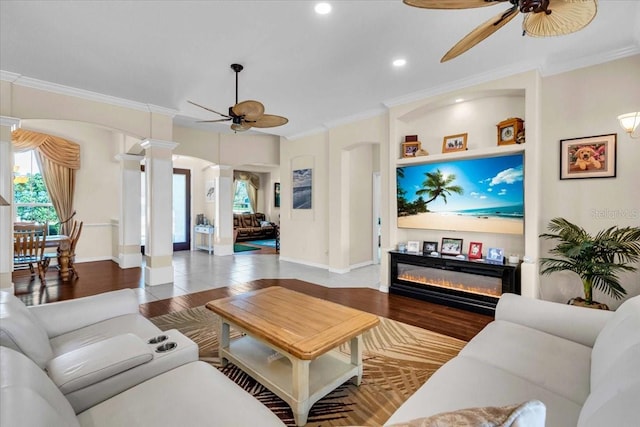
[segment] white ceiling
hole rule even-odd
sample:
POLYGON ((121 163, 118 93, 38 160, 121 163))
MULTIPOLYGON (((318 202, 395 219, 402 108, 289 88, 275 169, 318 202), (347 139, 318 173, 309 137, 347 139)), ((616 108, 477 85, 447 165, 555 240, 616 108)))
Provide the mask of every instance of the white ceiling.
MULTIPOLYGON (((212 114, 186 103, 188 99, 222 112, 235 103, 235 78, 229 64, 240 63, 246 67, 240 74, 239 98, 263 101, 267 113, 289 117, 289 125, 263 130, 290 138, 383 111, 383 107, 536 68, 547 74, 596 63, 640 52, 640 0, 600 0, 596 19, 582 31, 566 36, 546 38, 521 37, 521 16, 460 57, 441 65, 440 58, 460 39, 478 25, 509 7, 508 3, 468 10, 427 10, 406 6, 400 1, 332 1, 333 12, 325 16, 315 15, 311 1, 1 1, 0 6, 0 67, 4 77, 32 79, 174 110, 177 124, 193 126, 195 120, 217 118, 212 114), (399 70, 391 67, 392 60, 400 57, 406 58, 408 64, 399 70)), ((229 125, 207 124, 204 128, 224 132, 229 125)))

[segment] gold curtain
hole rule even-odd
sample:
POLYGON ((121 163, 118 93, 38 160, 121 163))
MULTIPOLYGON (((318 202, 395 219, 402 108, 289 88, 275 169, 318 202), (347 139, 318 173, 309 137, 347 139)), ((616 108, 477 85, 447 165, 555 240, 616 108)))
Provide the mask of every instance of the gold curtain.
POLYGON ((250 205, 253 212, 255 213, 257 208, 257 192, 259 188, 260 179, 258 175, 249 172, 241 171, 234 171, 234 195, 237 188, 237 181, 244 181, 247 185, 247 191, 250 205))
MULTIPOLYGON (((75 171, 80 168, 80 146, 73 142, 46 134, 17 128, 12 134, 12 141, 15 151, 19 152, 31 150, 35 150, 44 181, 59 219, 63 221, 71 216, 73 212, 73 199, 75 187, 75 171)), ((63 223, 61 233, 67 235, 70 231, 70 223, 63 223)))

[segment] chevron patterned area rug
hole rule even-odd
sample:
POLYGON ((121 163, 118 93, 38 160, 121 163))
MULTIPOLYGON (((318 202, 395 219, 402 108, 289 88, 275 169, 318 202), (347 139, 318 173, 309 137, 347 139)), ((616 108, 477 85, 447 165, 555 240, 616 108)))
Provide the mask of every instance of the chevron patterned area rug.
MULTIPOLYGON (((314 404, 309 414, 307 426, 316 427, 354 425, 381 426, 402 403, 409 397, 442 365, 456 355, 464 345, 463 341, 381 317, 381 323, 363 336, 364 348, 363 354, 364 366, 363 381, 359 387, 348 381, 314 404)), ((216 315, 202 306, 152 318, 151 321, 163 330, 178 329, 199 345, 200 359, 212 364, 268 407, 288 425, 295 426, 292 412, 286 403, 232 364, 228 364, 224 369, 220 367, 217 336, 215 329, 216 315)), ((338 350, 349 355, 349 345, 345 344, 338 350)))

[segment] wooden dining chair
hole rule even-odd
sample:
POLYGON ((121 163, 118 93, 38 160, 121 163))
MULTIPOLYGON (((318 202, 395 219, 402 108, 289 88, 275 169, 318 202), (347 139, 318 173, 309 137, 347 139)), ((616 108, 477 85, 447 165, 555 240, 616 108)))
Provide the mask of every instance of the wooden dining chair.
POLYGON ((37 273, 43 285, 46 285, 45 273, 46 275, 46 268, 44 260, 44 251, 46 240, 46 236, 39 227, 32 227, 32 228, 14 231, 14 257, 13 259, 14 267, 27 266, 30 270, 32 278, 34 277, 37 269, 37 273))

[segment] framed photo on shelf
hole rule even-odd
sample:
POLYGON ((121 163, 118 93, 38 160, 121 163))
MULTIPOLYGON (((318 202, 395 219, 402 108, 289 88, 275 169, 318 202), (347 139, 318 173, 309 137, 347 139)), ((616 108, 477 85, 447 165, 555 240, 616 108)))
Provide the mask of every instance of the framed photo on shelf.
POLYGON ((438 242, 427 241, 423 241, 423 248, 422 252, 426 254, 430 254, 433 252, 437 252, 438 250, 438 242))
POLYGON ((488 248, 486 259, 489 262, 503 264, 504 260, 504 249, 500 248, 488 248))
POLYGON ((560 140, 560 179, 611 178, 616 176, 616 134, 605 135, 568 139, 560 140))
POLYGON ((418 152, 421 148, 421 144, 418 140, 413 142, 406 142, 402 143, 402 157, 405 158, 416 157, 416 156, 418 152))
POLYGON ((481 259, 482 257, 482 243, 478 242, 470 242, 469 246, 468 257, 470 259, 481 259))
POLYGON ((441 251, 442 255, 460 255, 462 252, 463 239, 449 238, 442 238, 441 251))
POLYGON ((407 241, 407 247, 406 249, 408 253, 418 253, 420 252, 419 241, 407 241))
POLYGON ((467 148, 467 133, 459 134, 455 135, 445 136, 443 140, 442 151, 444 153, 454 152, 459 151, 465 151, 467 148))

